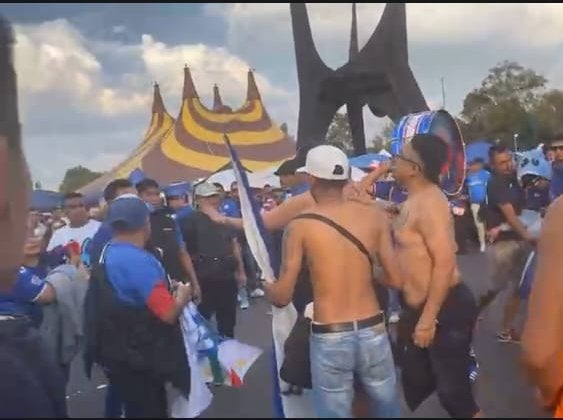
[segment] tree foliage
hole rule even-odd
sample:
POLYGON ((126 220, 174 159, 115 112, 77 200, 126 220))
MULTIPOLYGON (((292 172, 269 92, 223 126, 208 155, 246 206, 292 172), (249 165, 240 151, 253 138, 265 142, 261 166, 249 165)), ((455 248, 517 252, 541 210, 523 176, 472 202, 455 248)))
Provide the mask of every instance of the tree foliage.
POLYGON ((377 153, 382 149, 387 149, 392 139, 393 130, 395 125, 392 120, 388 119, 383 127, 381 132, 374 137, 371 144, 368 148, 368 152, 377 153))
POLYGON ((353 153, 353 142, 351 130, 347 114, 337 112, 334 116, 327 133, 326 142, 328 144, 339 148, 349 156, 353 153))
MULTIPOLYGON (((349 157, 354 153, 353 140, 348 118, 347 113, 336 113, 330 126, 327 133, 327 144, 329 144, 337 147, 344 151, 349 157)), ((371 142, 367 146, 367 153, 377 153, 383 148, 387 148, 391 140, 394 124, 390 119, 385 124, 381 132, 375 136, 371 142)))
POLYGON ((66 193, 73 192, 93 181, 103 175, 103 173, 95 172, 87 168, 80 166, 79 166, 68 169, 66 172, 62 182, 59 188, 59 192, 66 193))
POLYGON ((468 93, 464 100, 463 107, 458 123, 467 142, 479 139, 499 140, 512 146, 514 137, 518 134, 518 143, 521 148, 529 148, 535 146, 544 137, 556 131, 563 131, 563 92, 558 90, 545 91, 547 79, 533 70, 522 66, 516 62, 504 61, 489 70, 488 74, 482 82, 480 87, 468 93))

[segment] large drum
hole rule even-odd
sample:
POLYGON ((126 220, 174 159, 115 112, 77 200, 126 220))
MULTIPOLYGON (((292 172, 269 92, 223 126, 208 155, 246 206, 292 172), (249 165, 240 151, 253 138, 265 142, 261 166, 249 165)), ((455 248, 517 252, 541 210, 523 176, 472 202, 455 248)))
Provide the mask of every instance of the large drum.
POLYGON ((447 112, 443 110, 429 111, 407 115, 401 119, 394 129, 391 144, 391 154, 395 155, 399 154, 404 144, 408 143, 416 134, 433 134, 439 137, 447 143, 449 149, 447 162, 442 169, 441 176, 441 185, 445 193, 449 195, 457 195, 461 190, 464 183, 466 170, 465 157, 465 147, 461 133, 455 119, 447 112))

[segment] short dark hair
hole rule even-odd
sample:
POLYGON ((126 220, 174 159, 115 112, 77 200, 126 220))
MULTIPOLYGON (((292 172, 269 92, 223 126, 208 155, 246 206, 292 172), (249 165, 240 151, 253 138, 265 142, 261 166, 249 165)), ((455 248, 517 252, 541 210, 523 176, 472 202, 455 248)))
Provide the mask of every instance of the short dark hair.
POLYGON ((563 141, 563 132, 559 132, 549 136, 546 140, 545 143, 548 145, 558 141, 563 141))
POLYGON ((104 200, 108 203, 116 199, 117 192, 121 189, 130 188, 134 185, 128 180, 123 178, 119 178, 110 182, 104 189, 103 194, 104 200))
POLYGON ((488 153, 490 162, 491 163, 496 155, 510 152, 510 149, 504 144, 501 143, 494 145, 490 148, 488 153))
POLYGON ((63 196, 63 200, 66 201, 71 199, 80 198, 84 198, 84 195, 78 192, 69 192, 71 193, 67 193, 63 196))
POLYGON ((479 157, 475 158, 469 163, 472 164, 484 164, 485 162, 483 158, 479 157))
POLYGON ((159 183, 154 180, 155 179, 146 178, 136 184, 135 186, 139 194, 143 193, 149 189, 153 188, 160 189, 159 183))
POLYGON ((438 185, 440 182, 440 176, 442 169, 448 158, 448 146, 444 140, 433 134, 417 134, 412 139, 410 143, 412 147, 418 154, 423 164, 422 171, 425 178, 429 181, 438 185))

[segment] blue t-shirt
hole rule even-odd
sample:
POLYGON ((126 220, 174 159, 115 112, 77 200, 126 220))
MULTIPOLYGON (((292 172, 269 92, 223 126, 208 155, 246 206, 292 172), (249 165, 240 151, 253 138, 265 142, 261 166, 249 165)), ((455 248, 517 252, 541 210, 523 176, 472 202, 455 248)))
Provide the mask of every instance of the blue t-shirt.
POLYGON ((239 203, 235 200, 231 198, 225 198, 222 203, 220 209, 221 213, 226 217, 239 218, 241 217, 241 213, 239 203))
POLYGON ((10 291, 4 292, 0 292, 0 315, 25 316, 35 317, 35 308, 34 303, 43 291, 46 286, 46 282, 37 276, 35 270, 25 267, 21 267, 17 278, 10 291))
POLYGON ((117 298, 124 303, 137 306, 150 306, 151 294, 153 298, 156 290, 162 290, 163 287, 168 289, 168 284, 164 270, 162 266, 155 256, 143 249, 129 243, 115 241, 111 241, 105 255, 105 264, 107 277, 116 292, 117 298))
POLYGON ((388 200, 390 199, 390 195, 391 189, 394 183, 391 181, 379 181, 375 182, 375 197, 384 200, 388 200))
POLYGON ((475 204, 481 204, 485 202, 488 182, 491 176, 490 172, 489 172, 484 169, 479 170, 479 171, 471 173, 467 173, 465 182, 468 192, 470 203, 475 204))
POLYGON ((191 205, 186 205, 186 206, 179 208, 181 209, 176 210, 175 215, 178 221, 185 219, 194 213, 194 211, 195 211, 191 205))
POLYGON ((292 196, 297 196, 305 193, 309 191, 310 189, 310 185, 306 183, 305 183, 294 186, 290 190, 291 197, 292 196))
POLYGON ((402 187, 396 183, 393 183, 389 196, 389 201, 390 201, 396 204, 400 204, 404 202, 408 197, 407 190, 402 187))

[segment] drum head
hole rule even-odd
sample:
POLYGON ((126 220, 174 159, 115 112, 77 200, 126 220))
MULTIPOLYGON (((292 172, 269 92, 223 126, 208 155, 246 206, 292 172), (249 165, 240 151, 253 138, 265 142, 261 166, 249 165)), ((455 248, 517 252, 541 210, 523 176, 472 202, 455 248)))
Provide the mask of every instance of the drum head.
POLYGON ((449 195, 457 195, 461 190, 464 183, 466 170, 465 159, 465 147, 461 133, 455 119, 447 112, 443 110, 439 110, 407 115, 401 119, 394 129, 391 144, 391 151, 392 155, 399 154, 404 144, 408 143, 416 134, 434 134, 443 140, 448 146, 448 158, 441 172, 441 186, 445 193, 449 195))

